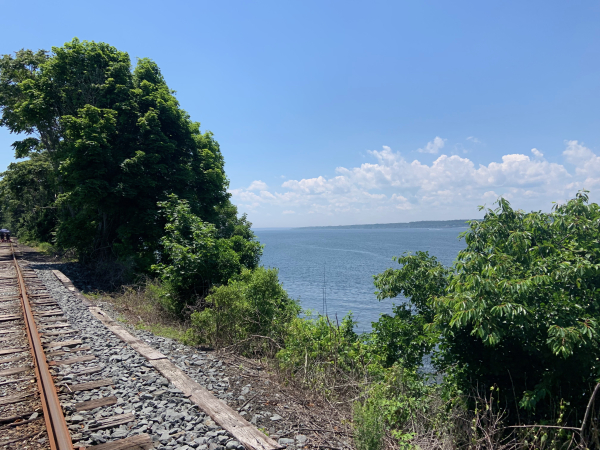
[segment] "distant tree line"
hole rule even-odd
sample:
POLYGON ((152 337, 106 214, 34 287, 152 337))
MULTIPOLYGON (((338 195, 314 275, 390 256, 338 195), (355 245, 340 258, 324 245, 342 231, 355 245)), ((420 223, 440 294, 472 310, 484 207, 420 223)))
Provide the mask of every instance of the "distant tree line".
POLYGON ((391 223, 350 225, 326 226, 300 227, 304 229, 374 229, 417 228, 450 228, 463 227, 465 228, 469 226, 470 220, 457 220, 424 221, 422 221, 391 223))

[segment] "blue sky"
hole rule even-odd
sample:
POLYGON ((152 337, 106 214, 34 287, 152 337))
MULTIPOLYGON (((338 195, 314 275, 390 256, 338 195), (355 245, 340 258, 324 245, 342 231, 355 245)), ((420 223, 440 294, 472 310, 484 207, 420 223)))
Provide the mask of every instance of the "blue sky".
MULTIPOLYGON (((582 188, 589 189, 595 202, 600 184, 600 57, 600 3, 593 1, 489 1, 249 1, 141 2, 17 2, 0 0, 3 19, 0 31, 0 54, 10 53, 21 48, 47 49, 73 39, 104 41, 136 57, 155 59, 184 108, 220 141, 233 200, 257 227, 349 224, 477 217, 477 205, 490 204, 502 194, 518 208, 548 210, 552 201, 563 201, 582 188)), ((0 170, 11 162, 14 137, 0 129, 0 170)))

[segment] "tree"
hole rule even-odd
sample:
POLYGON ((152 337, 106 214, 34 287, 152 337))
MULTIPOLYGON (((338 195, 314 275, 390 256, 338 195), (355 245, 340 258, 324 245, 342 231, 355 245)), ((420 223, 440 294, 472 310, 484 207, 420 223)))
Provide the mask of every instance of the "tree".
POLYGON ((436 313, 428 329, 434 329, 439 337, 437 366, 456 380, 466 392, 498 386, 503 405, 509 413, 508 421, 528 420, 533 421, 555 420, 561 402, 570 403, 571 413, 566 419, 573 424, 580 424, 585 406, 594 385, 600 377, 600 348, 598 344, 598 319, 600 315, 600 210, 597 204, 590 203, 586 192, 582 192, 564 205, 555 205, 551 213, 514 211, 507 200, 501 198, 496 209, 486 211, 484 220, 471 222, 469 230, 462 234, 468 246, 459 254, 453 270, 440 278, 440 270, 415 271, 410 264, 388 274, 397 284, 395 289, 384 291, 382 295, 393 296, 401 290, 412 297, 425 293, 426 299, 417 301, 426 305, 423 319, 430 318, 430 309, 436 313), (406 290, 411 285, 425 287, 419 292, 406 290))
MULTIPOLYGON (((171 194, 168 201, 159 203, 162 214, 166 217, 165 234, 160 240, 162 248, 160 255, 160 262, 152 267, 159 275, 169 291, 169 301, 165 303, 172 312, 180 313, 184 306, 205 296, 213 285, 223 285, 246 269, 256 269, 263 248, 255 239, 253 234, 241 236, 234 233, 228 237, 220 237, 215 226, 203 220, 191 212, 191 208, 188 201, 178 199, 176 195, 171 194)), ((243 227, 250 228, 251 224, 244 220, 243 227)))
POLYGON ((30 160, 10 164, 7 171, 1 174, 3 178, 0 182, 0 196, 3 200, 0 212, 2 219, 2 226, 8 228, 13 232, 26 239, 47 242, 51 240, 51 235, 57 223, 56 209, 53 205, 57 195, 56 184, 56 179, 50 163, 41 155, 34 155, 30 160))
POLYGON ((229 200, 223 158, 218 144, 210 132, 201 132, 199 123, 191 121, 167 85, 157 65, 149 59, 139 59, 133 71, 128 55, 107 44, 74 40, 61 47, 53 47, 52 52, 22 50, 13 55, 4 55, 0 62, 0 124, 27 137, 13 144, 17 158, 43 154, 54 172, 58 194, 55 205, 57 214, 56 243, 61 247, 76 249, 82 259, 103 254, 135 259, 141 268, 148 269, 155 260, 159 240, 164 232, 164 217, 159 214, 158 203, 166 201, 171 193, 187 201, 192 213, 213 224, 224 238, 246 226, 229 200))
POLYGON ((403 266, 401 270, 388 269, 382 273, 374 276, 374 285, 378 288, 377 297, 380 301, 386 298, 394 298, 401 295, 409 300, 393 307, 393 315, 383 314, 379 321, 373 323, 373 337, 376 343, 375 347, 383 356, 385 364, 389 367, 399 360, 406 366, 416 368, 422 364, 424 356, 430 353, 437 342, 437 334, 426 326, 434 321, 435 311, 432 299, 443 294, 447 288, 451 271, 440 264, 434 256, 419 251, 414 255, 408 254, 393 259, 403 266))

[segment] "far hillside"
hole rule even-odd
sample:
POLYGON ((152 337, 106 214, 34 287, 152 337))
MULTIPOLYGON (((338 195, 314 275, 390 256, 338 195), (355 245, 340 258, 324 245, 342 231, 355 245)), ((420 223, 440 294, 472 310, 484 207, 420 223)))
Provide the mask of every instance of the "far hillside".
POLYGON ((468 227, 468 222, 472 219, 461 219, 457 220, 435 221, 420 221, 400 223, 371 224, 349 225, 327 226, 298 227, 301 229, 378 229, 401 228, 443 228, 464 227, 468 227))

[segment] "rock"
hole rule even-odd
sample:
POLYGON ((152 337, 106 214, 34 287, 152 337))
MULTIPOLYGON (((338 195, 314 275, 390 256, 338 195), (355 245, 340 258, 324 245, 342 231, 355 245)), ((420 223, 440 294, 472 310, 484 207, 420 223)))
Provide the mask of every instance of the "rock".
POLYGON ((282 445, 286 446, 295 444, 295 440, 294 439, 284 438, 280 438, 278 441, 279 444, 282 445))
POLYGON ((274 421, 278 421, 283 419, 280 415, 276 414, 275 414, 269 418, 271 419, 269 420, 274 421))
POLYGON ((117 429, 111 434, 111 438, 113 438, 117 439, 126 437, 128 434, 128 430, 126 429, 117 429))
POLYGON ((86 419, 81 415, 77 414, 72 416, 71 415, 70 421, 75 424, 83 422, 86 419))
POLYGON ((229 440, 231 441, 227 442, 226 447, 227 450, 236 450, 240 445, 240 443, 238 441, 234 440, 229 440))
POLYGON ((308 437, 304 435, 298 435, 295 437, 298 443, 303 445, 308 439, 308 437))

